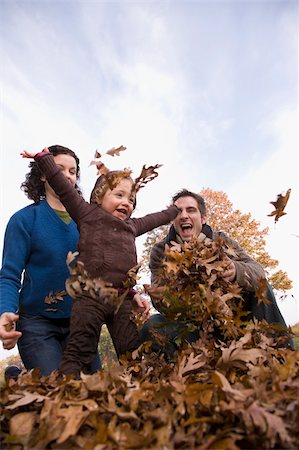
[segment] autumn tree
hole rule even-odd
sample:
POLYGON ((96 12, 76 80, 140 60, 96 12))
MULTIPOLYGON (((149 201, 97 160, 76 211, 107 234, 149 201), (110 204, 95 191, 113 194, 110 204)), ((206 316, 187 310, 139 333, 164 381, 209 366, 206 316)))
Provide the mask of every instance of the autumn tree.
MULTIPOLYGON (((287 273, 277 268, 279 261, 272 258, 266 250, 266 237, 269 231, 269 228, 260 228, 260 223, 253 218, 250 213, 243 213, 239 210, 234 210, 232 202, 228 198, 227 194, 221 191, 214 191, 211 189, 207 188, 201 190, 200 195, 204 197, 207 207, 207 211, 208 223, 213 229, 223 231, 230 237, 237 241, 247 252, 251 256, 262 265, 273 288, 277 290, 284 291, 292 288, 292 282, 288 277, 287 273)), ((152 246, 166 236, 170 226, 166 225, 153 230, 147 234, 142 257, 142 270, 148 273, 148 269, 149 257, 152 246)))

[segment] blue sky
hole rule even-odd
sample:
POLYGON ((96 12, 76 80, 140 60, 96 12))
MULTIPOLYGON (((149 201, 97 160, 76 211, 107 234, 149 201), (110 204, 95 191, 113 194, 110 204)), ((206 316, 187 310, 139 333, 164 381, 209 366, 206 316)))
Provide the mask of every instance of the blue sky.
POLYGON ((299 322, 298 287, 298 203, 298 1, 116 1, 1 1, 1 149, 1 251, 4 228, 11 214, 29 202, 19 188, 27 169, 27 163, 19 157, 20 150, 36 151, 46 146, 58 143, 74 149, 81 158, 81 184, 87 198, 95 180, 95 169, 88 166, 96 149, 103 150, 123 144, 128 150, 120 157, 107 161, 112 169, 127 166, 131 167, 137 176, 142 165, 161 163, 160 176, 139 194, 137 215, 163 208, 175 192, 183 187, 198 191, 205 187, 226 191, 235 207, 245 213, 250 212, 262 225, 270 228, 268 243, 270 253, 295 282, 293 294, 296 299, 280 307, 289 323, 299 322), (267 216, 272 207, 269 202, 292 187, 287 213, 277 224, 267 216))

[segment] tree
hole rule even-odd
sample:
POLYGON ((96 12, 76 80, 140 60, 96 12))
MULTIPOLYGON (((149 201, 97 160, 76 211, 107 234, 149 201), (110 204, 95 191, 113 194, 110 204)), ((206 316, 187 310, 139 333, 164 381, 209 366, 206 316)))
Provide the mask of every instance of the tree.
MULTIPOLYGON (((273 288, 284 292, 292 288, 292 282, 288 277, 287 273, 279 269, 275 270, 279 264, 278 260, 272 259, 265 248, 266 244, 266 237, 269 231, 268 228, 261 229, 259 222, 252 218, 251 213, 243 213, 239 210, 234 210, 232 202, 228 198, 227 194, 221 191, 214 191, 208 188, 204 188, 199 194, 206 200, 208 222, 213 229, 223 231, 230 237, 236 240, 247 252, 251 256, 262 265, 273 288)), ((150 252, 153 245, 167 235, 169 225, 158 228, 148 233, 144 245, 144 249, 142 257, 142 270, 148 272, 148 265, 150 252)))

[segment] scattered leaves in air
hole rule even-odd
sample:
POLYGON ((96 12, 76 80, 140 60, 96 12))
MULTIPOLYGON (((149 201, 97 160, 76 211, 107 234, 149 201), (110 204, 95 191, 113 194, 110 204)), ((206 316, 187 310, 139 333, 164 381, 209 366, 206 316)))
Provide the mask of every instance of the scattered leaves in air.
POLYGON ((269 214, 267 215, 270 216, 275 216, 275 224, 279 219, 280 217, 286 214, 284 211, 285 208, 290 196, 291 190, 292 189, 288 189, 285 195, 279 194, 277 196, 277 200, 269 203, 271 203, 274 206, 275 210, 269 214))
POLYGON ((47 304, 51 304, 56 303, 59 301, 64 301, 64 298, 67 294, 68 293, 64 290, 60 291, 56 291, 54 295, 53 296, 53 291, 50 291, 50 292, 45 298, 44 302, 47 304))
POLYGON ((117 148, 114 147, 108 150, 103 154, 99 153, 96 149, 95 155, 95 159, 90 162, 90 165, 96 165, 97 169, 97 175, 102 175, 106 176, 109 172, 110 170, 101 160, 102 157, 106 154, 107 154, 113 157, 116 155, 119 156, 121 151, 127 150, 126 149, 126 147, 122 146, 121 146, 117 148))
MULTIPOLYGON (((116 155, 119 156, 121 151, 127 150, 125 146, 121 146, 117 148, 114 147, 103 154, 97 151, 95 153, 95 159, 90 162, 90 165, 96 165, 97 169, 97 175, 100 175, 104 177, 110 189, 113 190, 117 186, 121 179, 130 177, 132 172, 128 167, 123 170, 111 172, 109 168, 102 162, 101 158, 107 154, 113 157, 116 155)), ((132 191, 135 194, 143 187, 149 182, 158 176, 157 169, 161 167, 161 165, 157 164, 156 165, 147 167, 143 165, 140 175, 134 180, 132 191)), ((103 183, 97 190, 94 194, 95 197, 101 198, 102 191, 106 188, 103 183)))
MULTIPOLYGON (((180 318, 188 330, 201 329, 199 339, 191 344, 186 343, 182 334, 177 353, 171 358, 152 352, 150 343, 145 343, 132 353, 122 357, 120 365, 89 375, 82 374, 79 381, 68 376, 58 377, 55 372, 43 378, 37 369, 21 375, 17 381, 11 380, 1 391, 2 407, 0 422, 2 432, 1 447, 10 450, 19 449, 94 450, 153 449, 200 449, 296 449, 299 445, 299 351, 284 346, 285 333, 281 333, 265 322, 245 321, 242 294, 237 286, 224 280, 221 275, 227 264, 226 256, 230 250, 217 241, 206 245, 194 241, 170 251, 160 276, 164 286, 156 289, 146 287, 154 299, 160 302, 168 319, 180 318)), ((85 271, 78 265, 73 270, 79 271, 81 281, 71 289, 86 289, 85 271)), ((160 336, 162 346, 168 343, 158 329, 154 329, 155 337, 160 336)))
MULTIPOLYGON (((58 303, 59 301, 62 302, 64 301, 64 298, 67 294, 68 293, 64 290, 60 291, 56 291, 54 295, 53 296, 53 291, 49 291, 51 292, 45 297, 44 303, 48 305, 53 305, 58 303)), ((52 306, 45 309, 48 312, 57 312, 58 310, 59 309, 52 306)))

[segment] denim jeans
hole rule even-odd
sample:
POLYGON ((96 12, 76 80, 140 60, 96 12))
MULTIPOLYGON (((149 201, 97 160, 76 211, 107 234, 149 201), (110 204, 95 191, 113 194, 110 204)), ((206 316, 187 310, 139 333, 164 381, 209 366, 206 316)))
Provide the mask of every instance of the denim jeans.
MULTIPOLYGON (((22 335, 18 342, 18 347, 21 359, 26 369, 30 370, 34 368, 39 368, 42 375, 47 376, 54 370, 58 370, 69 335, 69 319, 50 319, 43 317, 34 316, 30 315, 20 314, 20 318, 17 324, 17 330, 22 332, 22 335)), ((101 363, 98 352, 91 364, 90 369, 91 373, 95 372, 101 368, 101 363)))

